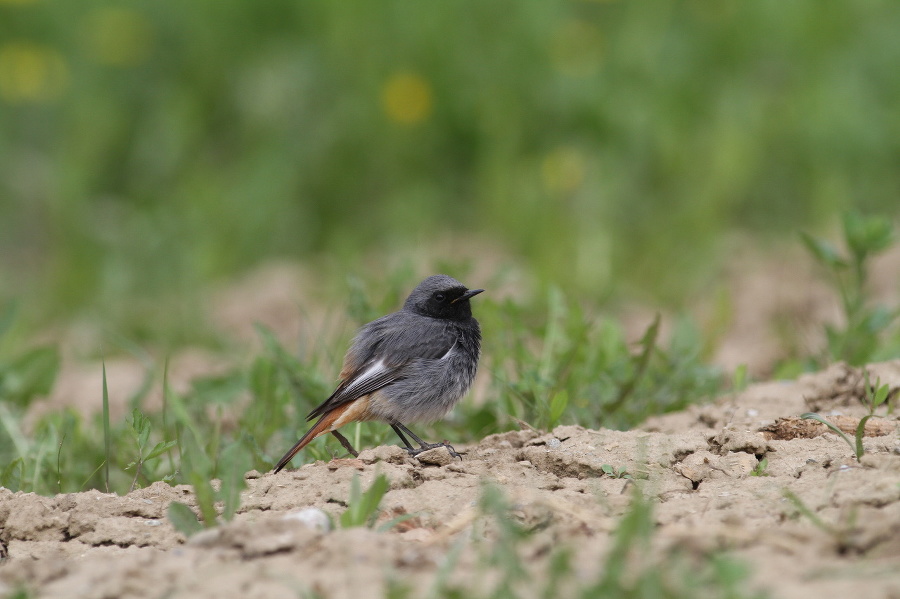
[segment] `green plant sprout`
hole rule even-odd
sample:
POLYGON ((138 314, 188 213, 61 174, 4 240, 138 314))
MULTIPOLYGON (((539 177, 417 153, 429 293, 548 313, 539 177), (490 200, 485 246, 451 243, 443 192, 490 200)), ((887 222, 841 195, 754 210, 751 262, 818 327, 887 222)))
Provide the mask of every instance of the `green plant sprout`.
POLYGON ((631 479, 633 478, 631 474, 629 474, 624 466, 617 468, 609 464, 604 464, 600 466, 603 473, 612 478, 623 479, 631 479))
POLYGON ((750 476, 759 477, 769 476, 769 473, 767 471, 768 463, 768 459, 764 457, 760 460, 755 468, 750 472, 750 476))
POLYGON ((359 475, 355 475, 351 481, 349 502, 347 509, 340 515, 339 522, 342 528, 348 528, 365 526, 372 527, 377 519, 380 512, 379 507, 382 499, 389 489, 389 481, 385 475, 379 474, 366 491, 362 493, 359 475))
MULTIPOLYGON (((217 464, 210 459, 198 441, 196 427, 190 427, 180 436, 178 445, 182 458, 182 466, 188 482, 192 485, 201 521, 187 505, 179 502, 172 502, 168 509, 168 516, 173 526, 188 537, 203 528, 211 528, 216 526, 222 521, 231 521, 240 505, 240 492, 246 488, 244 474, 251 468, 252 462, 251 452, 248 448, 249 442, 246 437, 226 444, 220 454, 217 464), (221 479, 218 490, 213 487, 212 479, 217 476, 221 479), (216 502, 222 502, 221 519, 216 506, 216 502)), ((184 407, 175 393, 170 395, 170 401, 177 407, 175 412, 184 418, 184 407)))
POLYGON ((473 408, 462 402, 459 412, 475 423, 479 435, 495 433, 512 418, 523 421, 539 430, 551 430, 559 424, 574 423, 587 427, 630 428, 652 415, 677 410, 688 404, 716 395, 721 388, 722 377, 718 370, 701 363, 702 342, 691 322, 678 320, 666 347, 659 343, 661 320, 658 314, 649 324, 635 345, 615 321, 595 318, 560 290, 552 289, 537 308, 547 315, 539 316, 535 309, 506 301, 500 303, 486 297, 478 314, 484 329, 496 335, 489 346, 494 388, 499 400, 473 408), (639 395, 642 401, 630 401, 639 395))
POLYGON ((102 465, 104 472, 104 481, 107 494, 109 491, 109 466, 112 456, 111 445, 110 420, 109 401, 109 396, 106 371, 105 358, 102 362, 102 414, 103 426, 104 450, 105 458, 102 465))
POLYGON ((131 427, 137 447, 137 458, 126 466, 125 471, 134 468, 135 472, 131 487, 131 491, 136 488, 143 467, 146 462, 156 458, 167 452, 177 444, 176 440, 158 442, 151 448, 147 447, 152 426, 150 420, 136 408, 132 411, 131 427))
POLYGON ((891 220, 885 217, 867 217, 854 212, 848 212, 842 217, 844 241, 850 255, 842 253, 827 240, 814 237, 805 232, 801 233, 802 240, 815 259, 828 271, 832 282, 840 296, 844 320, 843 326, 826 325, 825 329, 827 341, 827 361, 843 360, 854 365, 862 365, 872 360, 881 345, 881 340, 887 330, 900 315, 900 309, 892 309, 879 305, 872 305, 867 285, 869 267, 872 256, 885 250, 897 240, 891 220))
POLYGON ((815 413, 805 413, 799 416, 803 419, 811 419, 823 424, 846 441, 853 451, 857 461, 860 461, 865 452, 863 442, 865 431, 865 425, 874 414, 875 410, 887 401, 891 394, 890 385, 880 385, 880 378, 876 380, 874 388, 870 383, 868 372, 864 370, 864 390, 865 398, 862 403, 868 408, 868 414, 861 418, 855 430, 855 440, 851 440, 843 431, 819 414, 815 413))

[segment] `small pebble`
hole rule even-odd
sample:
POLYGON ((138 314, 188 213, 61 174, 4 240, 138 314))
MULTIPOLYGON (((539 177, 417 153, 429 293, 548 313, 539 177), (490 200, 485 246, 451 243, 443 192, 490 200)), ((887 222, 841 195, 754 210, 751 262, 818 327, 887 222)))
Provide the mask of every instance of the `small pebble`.
POLYGON ((187 544, 189 545, 203 547, 210 547, 218 543, 221 536, 221 528, 217 527, 203 530, 195 534, 188 539, 187 544))
POLYGON ((327 514, 319 508, 309 507, 298 511, 289 513, 281 517, 286 520, 291 520, 299 522, 308 529, 323 532, 328 532, 331 528, 331 522, 327 514))
POLYGON ((437 447, 418 454, 416 457, 421 463, 439 466, 444 466, 453 462, 455 458, 452 457, 446 447, 437 447))

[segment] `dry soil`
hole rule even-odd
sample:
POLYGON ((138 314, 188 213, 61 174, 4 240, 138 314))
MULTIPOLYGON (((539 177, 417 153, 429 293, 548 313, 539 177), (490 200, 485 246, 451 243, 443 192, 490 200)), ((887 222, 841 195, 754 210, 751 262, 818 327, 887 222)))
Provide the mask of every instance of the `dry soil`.
MULTIPOLYGON (((826 371, 792 381, 757 384, 730 398, 651 420, 639 429, 625 432, 562 426, 548 433, 526 430, 491 436, 463 450, 463 460, 452 460, 440 449, 413 460, 396 446, 364 450, 358 458, 319 462, 278 474, 250 472, 239 512, 232 522, 187 539, 166 521, 167 505, 174 499, 194 506, 191 488, 157 483, 122 497, 95 491, 46 497, 0 490, 0 596, 7 596, 24 587, 40 598, 187 597, 238 598, 304 596, 362 599, 382 596, 389 579, 401 580, 419 593, 428 590, 451 548, 464 544, 451 578, 457 585, 491 585, 490 577, 481 576, 484 538, 494 534, 476 506, 486 480, 500 487, 515 507, 508 516, 538 530, 521 555, 538 580, 554 547, 567 543, 575 549, 576 582, 595 580, 619 518, 627 510, 635 488, 655 502, 653 550, 701 555, 722 549, 751 568, 747 590, 761 590, 780 598, 833 597, 900 598, 900 441, 897 416, 872 419, 865 438, 865 456, 858 463, 846 442, 826 429, 795 418, 813 409, 849 429, 866 413, 860 401, 864 383, 860 371, 837 364, 826 371), (380 524, 404 514, 412 515, 384 533, 368 528, 336 529, 315 518, 315 508, 335 517, 345 509, 352 477, 359 475, 365 488, 381 472, 391 484, 382 504, 380 524), (603 472, 604 464, 624 469, 637 480, 614 478, 603 472), (820 522, 816 524, 785 492, 792 493, 820 522)), ((900 389, 900 361, 869 366, 871 376, 900 389)), ((537 592, 538 585, 522 585, 523 597, 537 592)))

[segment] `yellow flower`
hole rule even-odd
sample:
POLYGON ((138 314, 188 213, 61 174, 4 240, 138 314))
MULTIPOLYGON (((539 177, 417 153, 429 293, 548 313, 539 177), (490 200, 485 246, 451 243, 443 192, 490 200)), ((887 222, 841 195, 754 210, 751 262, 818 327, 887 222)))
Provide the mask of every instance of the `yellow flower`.
POLYGON ((42 102, 52 100, 60 96, 67 86, 69 75, 68 68, 62 55, 52 48, 28 41, 22 40, 5 43, 0 48, 0 99, 12 103, 42 102))
POLYGON ((416 124, 428 118, 432 112, 433 102, 432 88, 426 80, 417 74, 408 72, 398 72, 391 76, 383 86, 381 99, 383 110, 392 121, 407 125, 416 124))

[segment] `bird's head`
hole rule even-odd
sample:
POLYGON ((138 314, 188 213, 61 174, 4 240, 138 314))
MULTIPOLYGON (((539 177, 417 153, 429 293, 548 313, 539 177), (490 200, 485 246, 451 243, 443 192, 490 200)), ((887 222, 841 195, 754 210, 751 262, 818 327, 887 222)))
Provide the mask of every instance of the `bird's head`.
POLYGON ((484 291, 480 289, 469 290, 457 280, 447 275, 434 275, 425 279, 411 292, 404 305, 404 309, 429 317, 453 320, 466 320, 472 316, 470 298, 484 291))

